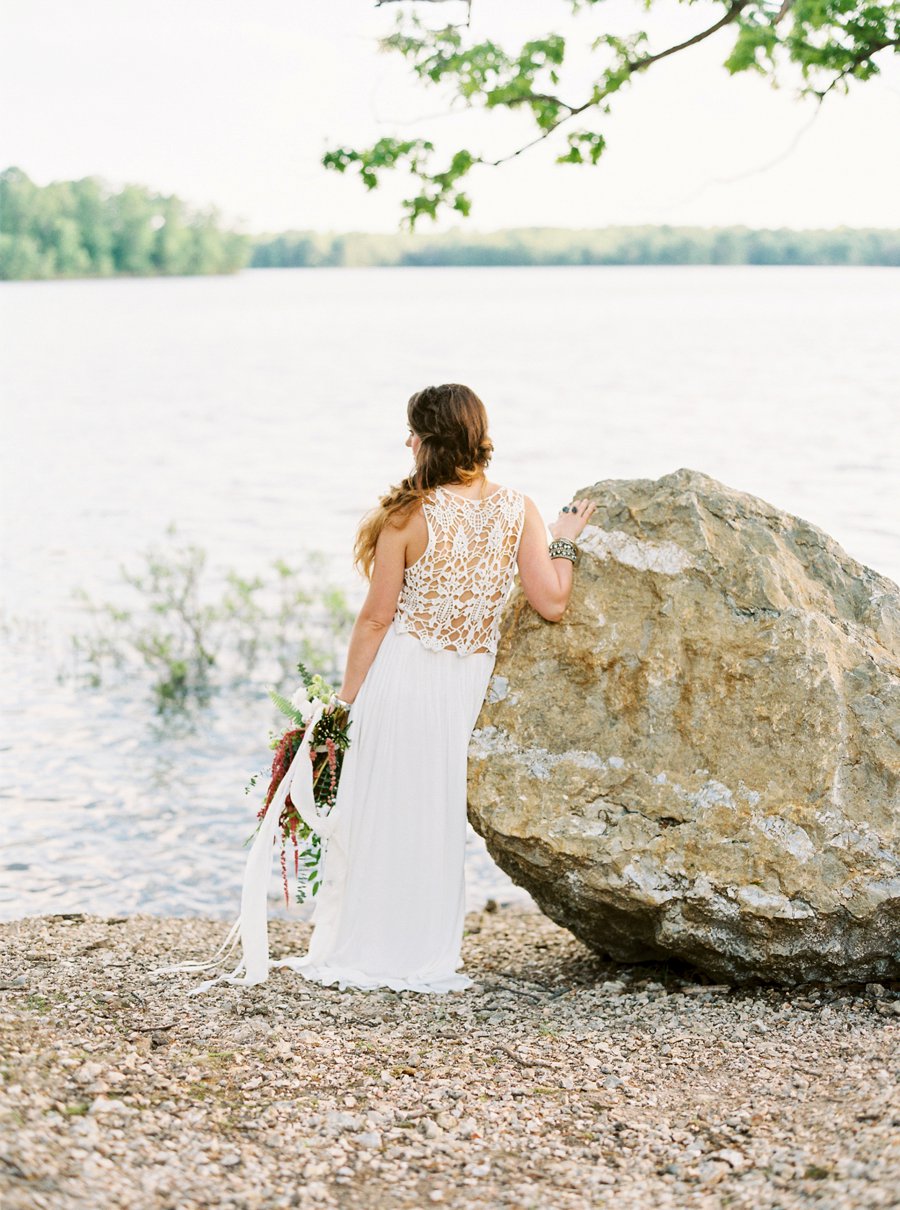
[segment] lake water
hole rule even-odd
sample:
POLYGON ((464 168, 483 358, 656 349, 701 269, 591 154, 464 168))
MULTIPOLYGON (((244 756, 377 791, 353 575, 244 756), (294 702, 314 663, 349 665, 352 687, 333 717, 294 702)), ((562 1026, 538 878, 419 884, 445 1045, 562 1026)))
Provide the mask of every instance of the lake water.
MULTIPOLYGON (((79 585, 99 599, 121 593, 120 570, 152 543, 164 547, 167 523, 209 552, 213 577, 229 566, 250 574, 317 549, 329 552, 333 576, 358 607, 364 590, 349 557, 358 517, 409 469, 404 406, 412 391, 431 382, 466 381, 487 404, 496 451, 489 475, 531 494, 549 520, 576 491, 604 478, 654 478, 686 465, 763 498, 826 529, 856 559, 900 581, 900 385, 896 349, 900 320, 900 270, 884 269, 715 267, 254 270, 227 278, 6 283, 0 286, 0 383, 4 412, 2 454, 2 727, 0 917, 67 911, 235 916, 256 804, 243 793, 250 774, 267 762, 267 733, 279 720, 263 689, 225 697, 174 725, 159 722, 140 677, 98 690, 73 682, 68 638, 82 620, 70 594, 79 585)), ((499 872, 470 828, 467 903, 528 897, 499 872)), ((307 918, 311 904, 285 909, 273 867, 272 914, 307 918)))

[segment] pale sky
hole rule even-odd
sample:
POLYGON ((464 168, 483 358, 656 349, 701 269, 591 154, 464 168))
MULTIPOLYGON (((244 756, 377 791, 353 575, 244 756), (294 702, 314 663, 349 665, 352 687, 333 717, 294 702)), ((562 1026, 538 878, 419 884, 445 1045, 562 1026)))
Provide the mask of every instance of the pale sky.
MULTIPOLYGON (((98 174, 115 186, 132 181, 220 208, 225 219, 252 231, 292 229, 396 231, 408 178, 386 176, 381 189, 368 194, 357 178, 323 169, 320 156, 335 145, 362 147, 385 135, 432 138, 443 161, 460 146, 495 157, 517 149, 536 132, 523 115, 450 110, 448 92, 418 84, 398 54, 379 54, 375 39, 394 28, 395 5, 375 9, 374 0, 160 0, 140 5, 119 0, 0 0, 4 49, 0 94, 0 167, 17 164, 39 183, 98 174)), ((599 126, 610 144, 597 168, 552 164, 566 143, 551 139, 502 168, 477 168, 468 180, 474 207, 469 221, 448 214, 436 225, 424 220, 418 230, 427 233, 458 225, 472 231, 531 225, 577 227, 648 223, 811 227, 900 225, 900 70, 896 56, 881 53, 882 76, 829 99, 813 121, 816 106, 749 74, 731 78, 721 66, 734 38, 726 29, 706 43, 660 63, 621 94, 599 126)), ((702 0, 690 6, 663 0, 647 15, 635 0, 609 0, 574 19, 566 0, 475 0, 472 31, 512 49, 525 39, 553 32, 575 34, 578 48, 558 90, 572 104, 582 101, 590 77, 585 47, 598 32, 624 33, 646 24, 656 48, 692 34, 722 13, 702 0)), ((430 25, 461 17, 463 3, 416 6, 430 25)))

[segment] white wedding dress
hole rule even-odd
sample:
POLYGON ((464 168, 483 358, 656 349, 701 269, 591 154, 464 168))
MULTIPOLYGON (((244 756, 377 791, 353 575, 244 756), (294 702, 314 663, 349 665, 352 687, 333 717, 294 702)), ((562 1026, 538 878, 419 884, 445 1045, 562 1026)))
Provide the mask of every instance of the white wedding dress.
MULTIPOLYGON (((468 745, 494 668, 501 610, 514 578, 524 519, 524 495, 504 486, 480 501, 439 486, 422 503, 430 537, 424 554, 406 569, 397 609, 350 710, 350 746, 344 756, 335 804, 323 820, 312 803, 308 751, 299 751, 266 813, 267 834, 257 837, 259 852, 248 861, 241 915, 225 944, 233 942, 240 928, 245 957, 233 973, 202 984, 195 993, 221 980, 243 983, 263 981, 270 967, 287 967, 321 984, 440 993, 470 987, 474 981, 460 970, 465 908, 465 859, 468 745), (313 931, 307 954, 269 961, 265 933, 265 902, 260 890, 270 873, 273 830, 295 771, 291 795, 305 819, 322 835, 321 880, 312 917, 313 931)), ((165 970, 207 969, 223 958, 204 964, 185 964, 165 970)))
POLYGON ((277 962, 321 983, 439 992, 471 986, 473 980, 459 971, 465 909, 466 782, 468 746, 494 667, 499 614, 514 576, 524 508, 523 496, 502 488, 480 503, 440 487, 423 506, 429 530, 429 544, 421 558, 407 568, 397 610, 351 708, 351 745, 344 759, 334 808, 335 829, 323 843, 322 881, 313 917, 314 929, 307 954, 277 962))

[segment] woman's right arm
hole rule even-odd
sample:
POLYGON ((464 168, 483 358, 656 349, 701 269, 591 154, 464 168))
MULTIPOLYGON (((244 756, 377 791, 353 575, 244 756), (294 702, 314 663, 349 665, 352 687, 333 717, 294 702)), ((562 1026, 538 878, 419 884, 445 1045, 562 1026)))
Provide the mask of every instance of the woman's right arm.
MULTIPOLYGON (((549 621, 560 621, 568 605, 574 579, 574 567, 570 560, 560 557, 550 558, 546 536, 547 528, 535 503, 526 495, 524 525, 518 553, 518 570, 522 588, 528 601, 542 617, 549 621)), ((561 514, 551 529, 554 537, 576 539, 581 533, 597 505, 585 498, 575 501, 576 511, 561 514)))
POLYGON ((394 616, 403 582, 406 553, 411 527, 408 520, 404 525, 397 525, 393 520, 386 523, 377 540, 371 579, 367 595, 352 629, 348 649, 345 672, 339 696, 345 702, 352 704, 367 674, 394 616))

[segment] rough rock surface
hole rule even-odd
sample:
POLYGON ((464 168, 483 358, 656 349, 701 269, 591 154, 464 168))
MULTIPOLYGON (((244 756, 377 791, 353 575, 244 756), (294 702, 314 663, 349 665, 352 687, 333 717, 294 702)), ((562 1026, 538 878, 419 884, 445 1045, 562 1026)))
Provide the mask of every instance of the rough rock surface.
POLYGON ((507 605, 495 673, 469 749, 469 818, 498 864, 529 892, 544 912, 599 953, 630 962, 677 955, 716 977, 794 984, 816 979, 859 980, 900 976, 900 588, 854 560, 833 539, 808 522, 688 468, 656 480, 609 480, 576 491, 599 505, 579 541, 582 552, 569 609, 561 623, 547 623, 529 606, 517 583, 507 605))

